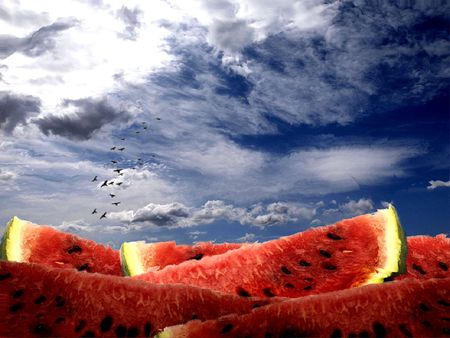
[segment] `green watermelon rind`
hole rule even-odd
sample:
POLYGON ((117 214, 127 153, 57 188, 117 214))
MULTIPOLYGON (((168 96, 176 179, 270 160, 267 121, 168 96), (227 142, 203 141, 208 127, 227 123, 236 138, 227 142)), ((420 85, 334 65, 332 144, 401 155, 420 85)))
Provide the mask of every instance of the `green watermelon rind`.
POLYGON ((0 259, 3 260, 9 260, 7 248, 9 239, 11 236, 11 232, 13 229, 12 225, 19 219, 17 217, 13 217, 8 223, 6 227, 6 229, 1 241, 0 246, 0 259))
POLYGON ((392 273, 390 277, 393 277, 406 273, 407 269, 407 264, 406 266, 408 250, 407 243, 407 238, 401 225, 401 223, 397 213, 396 210, 392 204, 390 204, 389 207, 393 212, 395 216, 395 220, 397 225, 397 229, 401 243, 399 258, 398 265, 398 271, 393 273, 392 273))
POLYGON ((131 276, 130 270, 128 265, 127 262, 125 255, 125 251, 122 243, 120 250, 120 259, 121 263, 122 271, 125 277, 126 276, 131 276))

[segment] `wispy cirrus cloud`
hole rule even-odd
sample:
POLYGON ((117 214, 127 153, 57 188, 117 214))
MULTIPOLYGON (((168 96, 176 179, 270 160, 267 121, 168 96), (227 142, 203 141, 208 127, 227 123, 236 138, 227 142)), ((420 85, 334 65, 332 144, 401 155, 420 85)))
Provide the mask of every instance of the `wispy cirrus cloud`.
POLYGON ((450 187, 450 181, 434 180, 430 180, 429 182, 429 186, 426 187, 428 188, 426 189, 433 190, 437 188, 450 187))

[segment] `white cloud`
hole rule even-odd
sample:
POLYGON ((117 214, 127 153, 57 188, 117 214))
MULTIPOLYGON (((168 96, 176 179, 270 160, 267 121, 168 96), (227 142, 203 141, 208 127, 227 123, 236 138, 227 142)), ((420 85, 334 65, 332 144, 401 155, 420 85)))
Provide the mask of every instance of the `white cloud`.
MULTIPOLYGON (((279 202, 270 204, 266 206, 258 205, 248 209, 234 206, 218 200, 207 201, 201 208, 189 208, 180 203, 158 204, 151 203, 135 211, 130 210, 110 213, 109 217, 113 219, 136 224, 142 224, 144 223, 156 226, 183 227, 187 227, 211 223, 218 220, 223 220, 261 227, 284 224, 311 219, 315 214, 315 209, 313 206, 301 205, 297 203, 283 203, 279 202)), ((200 233, 191 233, 198 236, 200 233)))
POLYGON ((15 172, 0 169, 0 181, 9 181, 14 180, 17 176, 15 172))
POLYGON ((427 189, 432 190, 437 189, 435 188, 446 187, 450 187, 450 181, 434 180, 430 180, 429 183, 429 187, 428 185, 427 189))
POLYGON ((250 242, 254 241, 254 240, 256 236, 254 233, 245 233, 245 235, 241 237, 237 238, 237 241, 242 242, 250 242))
POLYGON ((374 204, 372 200, 370 199, 361 198, 357 201, 353 200, 351 200, 341 205, 340 206, 341 211, 346 215, 353 216, 364 214, 371 212, 374 208, 374 204))

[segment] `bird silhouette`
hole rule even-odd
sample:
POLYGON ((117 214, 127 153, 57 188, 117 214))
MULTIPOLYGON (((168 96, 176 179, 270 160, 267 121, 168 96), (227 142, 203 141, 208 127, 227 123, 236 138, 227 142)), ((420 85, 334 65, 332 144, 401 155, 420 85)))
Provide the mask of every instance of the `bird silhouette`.
POLYGON ((119 186, 124 182, 119 182, 117 183, 115 184, 119 186))
POLYGON ((125 138, 121 138, 122 141, 127 140, 125 138))
POLYGON ((149 128, 146 126, 145 125, 143 129, 146 130, 149 128))
POLYGON ((125 169, 114 169, 116 170, 112 170, 115 172, 119 173, 125 169))
POLYGON ((156 117, 156 120, 161 120, 161 118, 160 117, 156 117))
POLYGON ((106 218, 106 216, 107 212, 105 212, 101 215, 100 219, 105 218, 106 218))
POLYGON ((92 212, 91 214, 93 214, 97 213, 97 209, 95 208, 92 212))
POLYGON ((119 173, 118 176, 123 176, 125 174, 123 173, 119 173))
POLYGON ((116 206, 117 206, 122 202, 112 202, 114 203, 110 203, 112 204, 116 206))
POLYGON ((139 134, 141 132, 137 131, 136 130, 136 134, 139 134))
POLYGON ((111 161, 113 164, 117 164, 118 162, 114 160, 112 160, 111 161))
POLYGON ((113 198, 117 195, 112 194, 109 194, 111 198, 113 198))
POLYGON ((125 150, 125 147, 121 147, 123 148, 118 148, 119 151, 121 151, 125 150))
POLYGON ((100 187, 103 187, 108 185, 108 180, 105 180, 100 187))
POLYGON ((97 176, 95 176, 92 180, 91 182, 93 182, 97 181, 97 176))
POLYGON ((107 184, 111 185, 115 183, 114 182, 112 181, 107 184))
POLYGON ((114 146, 109 149, 111 150, 115 150, 117 148, 114 146))

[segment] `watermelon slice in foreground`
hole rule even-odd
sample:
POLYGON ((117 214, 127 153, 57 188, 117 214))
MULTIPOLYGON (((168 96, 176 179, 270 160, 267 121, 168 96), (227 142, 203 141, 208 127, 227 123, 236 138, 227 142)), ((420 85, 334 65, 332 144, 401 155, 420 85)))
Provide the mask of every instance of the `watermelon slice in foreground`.
POLYGON ((445 278, 450 277, 450 239, 443 234, 434 237, 428 236, 414 236, 408 237, 408 254, 406 262, 407 266, 407 271, 405 274, 395 277, 394 279, 416 278, 420 279, 439 278, 445 278))
MULTIPOLYGON (((405 271, 406 241, 394 207, 390 206, 375 213, 344 220, 333 225, 315 228, 296 234, 260 244, 252 244, 215 256, 205 257, 199 261, 190 261, 133 277, 155 283, 180 283, 189 284, 244 296, 271 296, 296 297, 348 288, 373 283, 381 283, 386 278, 405 271)), ((128 256, 123 255, 129 267, 128 256)))
POLYGON ((450 279, 431 279, 427 280, 410 279, 383 284, 366 286, 323 294, 304 297, 262 307, 244 315, 230 315, 218 319, 201 322, 196 320, 183 325, 167 328, 157 336, 161 338, 181 338, 250 337, 254 338, 265 337, 408 337, 442 337, 450 335, 450 279))
POLYGON ((38 263, 61 268, 75 268, 80 271, 95 272, 114 275, 122 275, 122 271, 120 261, 120 256, 118 251, 90 240, 71 234, 59 231, 49 226, 42 226, 14 217, 8 224, 0 246, 0 259, 5 259, 10 261, 38 263))
POLYGON ((224 253, 230 250, 239 248, 244 244, 234 243, 225 243, 217 244, 210 242, 199 242, 193 245, 177 245, 175 241, 162 242, 156 243, 146 243, 143 241, 127 242, 122 244, 121 251, 122 266, 125 275, 133 276, 150 271, 162 269, 166 266, 179 264, 185 261, 192 260, 199 260, 205 257, 224 253))
MULTIPOLYGON (((71 269, 58 269, 36 264, 0 261, 0 337, 26 337, 30 336, 73 337, 113 336, 124 337, 149 336, 167 326, 184 323, 192 319, 211 319, 231 313, 248 313, 255 307, 267 304, 267 299, 248 299, 233 295, 220 294, 210 290, 183 285, 156 285, 132 279, 94 273, 84 273, 71 269)), ((270 302, 280 301, 275 299, 270 302)))

